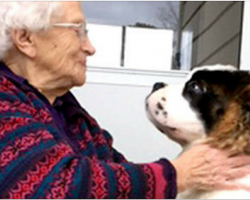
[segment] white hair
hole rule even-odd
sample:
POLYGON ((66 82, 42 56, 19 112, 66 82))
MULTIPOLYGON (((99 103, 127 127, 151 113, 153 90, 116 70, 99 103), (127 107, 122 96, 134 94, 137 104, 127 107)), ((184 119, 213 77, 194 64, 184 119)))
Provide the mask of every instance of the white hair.
POLYGON ((60 15, 59 11, 60 3, 58 2, 0 2, 0 60, 2 60, 8 51, 13 45, 12 41, 10 37, 10 29, 24 29, 32 31, 36 31, 45 30, 49 27, 50 21, 52 16, 59 17, 60 15))

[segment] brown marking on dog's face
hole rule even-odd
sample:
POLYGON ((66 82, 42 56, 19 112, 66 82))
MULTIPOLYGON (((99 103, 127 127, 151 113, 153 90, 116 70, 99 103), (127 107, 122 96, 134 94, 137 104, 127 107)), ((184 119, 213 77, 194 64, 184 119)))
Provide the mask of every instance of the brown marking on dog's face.
POLYGON ((225 113, 218 122, 209 133, 208 143, 217 148, 230 150, 231 154, 246 154, 250 155, 250 85, 246 85, 241 91, 237 91, 238 93, 230 101, 225 113))
POLYGON ((229 104, 236 103, 242 105, 246 105, 247 102, 250 102, 249 94, 250 76, 248 72, 238 71, 231 72, 229 71, 197 71, 186 85, 184 89, 183 94, 194 110, 198 112, 205 125, 207 133, 211 132, 214 127, 228 111, 229 104), (192 85, 200 89, 198 90, 192 89, 192 85))

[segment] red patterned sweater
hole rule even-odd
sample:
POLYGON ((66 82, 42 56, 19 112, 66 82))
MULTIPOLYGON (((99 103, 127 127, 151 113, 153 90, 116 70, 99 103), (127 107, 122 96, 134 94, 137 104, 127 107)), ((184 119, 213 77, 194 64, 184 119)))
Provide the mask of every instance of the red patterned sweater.
POLYGON ((97 198, 101 199, 106 198, 176 198, 176 173, 174 168, 166 159, 162 159, 153 163, 143 164, 136 164, 128 162, 123 156, 112 147, 112 138, 108 132, 100 128, 96 122, 79 104, 70 92, 63 96, 57 99, 53 106, 34 88, 25 80, 15 75, 2 63, 0 63, 0 198, 24 199, 25 198, 97 198))

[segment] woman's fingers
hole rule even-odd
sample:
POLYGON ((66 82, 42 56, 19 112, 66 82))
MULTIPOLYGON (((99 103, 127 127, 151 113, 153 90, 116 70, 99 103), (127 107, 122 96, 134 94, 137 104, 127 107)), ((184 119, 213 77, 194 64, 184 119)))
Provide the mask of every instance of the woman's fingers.
POLYGON ((246 166, 250 166, 250 156, 244 155, 239 155, 237 156, 229 157, 228 162, 227 164, 233 168, 238 168, 246 166))

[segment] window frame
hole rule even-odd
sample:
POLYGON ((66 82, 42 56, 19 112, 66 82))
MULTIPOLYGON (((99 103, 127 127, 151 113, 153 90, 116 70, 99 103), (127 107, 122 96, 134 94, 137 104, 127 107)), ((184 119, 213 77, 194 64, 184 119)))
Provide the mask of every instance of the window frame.
POLYGON ((243 19, 242 26, 241 44, 240 51, 240 56, 239 69, 242 70, 250 70, 250 55, 249 57, 250 49, 250 2, 246 2, 245 0, 243 7, 243 14, 242 21, 243 19))

